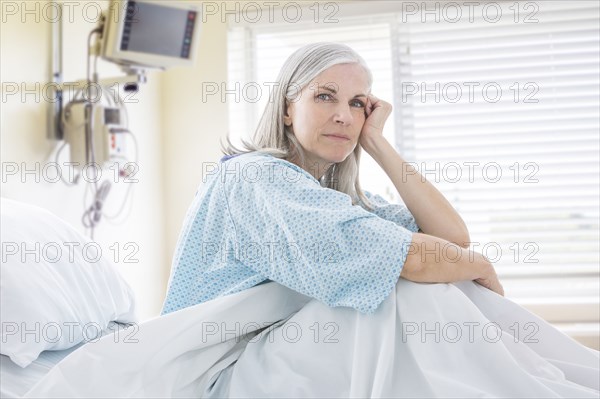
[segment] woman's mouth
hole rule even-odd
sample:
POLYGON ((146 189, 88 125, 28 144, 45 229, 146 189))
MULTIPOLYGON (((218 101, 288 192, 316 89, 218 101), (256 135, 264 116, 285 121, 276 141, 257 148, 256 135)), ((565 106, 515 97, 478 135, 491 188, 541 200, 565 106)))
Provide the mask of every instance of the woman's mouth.
POLYGON ((350 139, 349 137, 342 135, 330 134, 326 134, 325 137, 327 137, 333 140, 338 141, 349 141, 350 139))

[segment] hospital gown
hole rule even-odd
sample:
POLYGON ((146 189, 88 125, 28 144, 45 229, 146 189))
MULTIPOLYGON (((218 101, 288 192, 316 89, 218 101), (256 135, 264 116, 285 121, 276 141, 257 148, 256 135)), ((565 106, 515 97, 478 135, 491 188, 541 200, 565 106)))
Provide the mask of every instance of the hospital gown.
POLYGON ((374 209, 352 204, 351 197, 344 193, 321 186, 313 176, 293 163, 265 154, 256 152, 225 158, 224 162, 205 167, 207 173, 187 213, 174 255, 169 286, 162 315, 219 297, 238 292, 268 281, 275 281, 302 294, 315 298, 331 307, 344 306, 353 308, 370 315, 392 291, 401 273, 414 232, 419 231, 414 218, 404 205, 390 204, 380 196, 365 193, 374 205, 374 209))

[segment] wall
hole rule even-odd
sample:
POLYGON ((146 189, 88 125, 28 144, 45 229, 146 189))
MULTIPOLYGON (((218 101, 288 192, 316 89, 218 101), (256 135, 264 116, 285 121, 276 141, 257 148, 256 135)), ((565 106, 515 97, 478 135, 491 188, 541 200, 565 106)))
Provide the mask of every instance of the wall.
MULTIPOLYGON (((164 141, 163 151, 165 179, 164 183, 165 199, 165 237, 168 255, 173 253, 179 233, 186 211, 202 181, 202 165, 206 162, 217 162, 220 156, 220 147, 219 140, 227 133, 227 104, 221 101, 219 96, 207 96, 206 101, 202 101, 203 82, 215 82, 219 84, 227 81, 227 31, 226 24, 222 23, 216 18, 208 18, 202 25, 198 63, 195 68, 167 71, 162 75, 163 117, 162 126, 164 141)), ((165 269, 165 284, 171 270, 165 269)))

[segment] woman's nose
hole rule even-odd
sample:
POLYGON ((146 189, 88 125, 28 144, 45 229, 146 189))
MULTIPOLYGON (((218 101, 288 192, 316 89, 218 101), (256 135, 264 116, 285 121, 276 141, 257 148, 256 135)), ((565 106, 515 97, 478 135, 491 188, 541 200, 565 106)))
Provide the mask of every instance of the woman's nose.
POLYGON ((345 104, 338 104, 335 111, 334 118, 334 122, 339 123, 344 125, 348 125, 352 124, 353 120, 353 118, 351 110, 349 105, 345 104))

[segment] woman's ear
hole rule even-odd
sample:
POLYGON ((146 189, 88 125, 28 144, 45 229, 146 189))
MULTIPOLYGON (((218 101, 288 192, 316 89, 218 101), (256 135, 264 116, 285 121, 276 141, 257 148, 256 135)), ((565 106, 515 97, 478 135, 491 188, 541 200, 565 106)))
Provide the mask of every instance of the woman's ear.
POLYGON ((288 100, 286 98, 285 101, 285 110, 283 119, 285 127, 286 126, 291 126, 292 124, 291 110, 292 106, 288 100))

